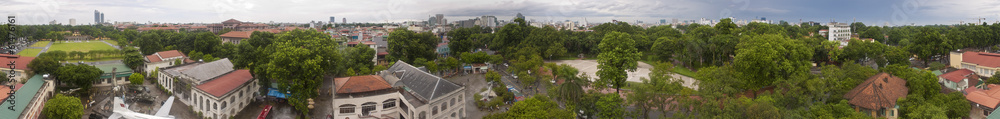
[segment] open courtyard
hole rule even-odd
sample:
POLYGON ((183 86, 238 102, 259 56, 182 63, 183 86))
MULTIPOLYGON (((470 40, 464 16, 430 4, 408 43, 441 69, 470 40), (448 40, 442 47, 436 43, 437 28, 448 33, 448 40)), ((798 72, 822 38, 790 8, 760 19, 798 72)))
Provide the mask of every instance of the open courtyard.
MULTIPOLYGON (((595 79, 599 78, 596 73, 599 69, 597 68, 599 64, 596 60, 557 60, 555 61, 547 61, 549 62, 559 64, 567 64, 575 68, 579 69, 580 73, 591 77, 591 82, 595 79)), ((642 62, 638 62, 637 70, 633 72, 628 72, 628 77, 625 81, 632 82, 641 82, 640 78, 648 78, 648 75, 652 66, 648 64, 642 62)), ((682 80, 684 86, 693 89, 697 91, 698 87, 696 83, 698 81, 693 78, 686 76, 681 75, 674 73, 676 74, 672 74, 673 77, 682 80)))

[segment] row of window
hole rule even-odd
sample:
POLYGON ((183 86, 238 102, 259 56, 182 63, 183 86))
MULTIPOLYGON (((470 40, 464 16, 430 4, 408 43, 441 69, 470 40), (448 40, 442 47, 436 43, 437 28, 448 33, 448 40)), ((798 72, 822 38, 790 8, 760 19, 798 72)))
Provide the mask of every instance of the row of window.
MULTIPOLYGON (((377 103, 373 102, 367 102, 362 104, 362 114, 365 115, 369 115, 369 112, 376 110, 377 103)), ((340 113, 345 114, 355 113, 355 111, 356 105, 352 104, 344 104, 339 106, 340 113)), ((392 108, 396 106, 397 99, 389 99, 382 102, 382 108, 385 109, 392 108)))

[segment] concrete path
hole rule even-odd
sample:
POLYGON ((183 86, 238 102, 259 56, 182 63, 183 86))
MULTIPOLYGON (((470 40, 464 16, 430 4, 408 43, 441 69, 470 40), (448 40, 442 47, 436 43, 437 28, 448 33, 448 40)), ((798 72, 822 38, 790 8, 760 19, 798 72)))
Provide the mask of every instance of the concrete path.
POLYGON ((100 41, 103 42, 109 45, 110 46, 111 46, 117 49, 121 49, 119 46, 109 43, 103 40, 100 41))

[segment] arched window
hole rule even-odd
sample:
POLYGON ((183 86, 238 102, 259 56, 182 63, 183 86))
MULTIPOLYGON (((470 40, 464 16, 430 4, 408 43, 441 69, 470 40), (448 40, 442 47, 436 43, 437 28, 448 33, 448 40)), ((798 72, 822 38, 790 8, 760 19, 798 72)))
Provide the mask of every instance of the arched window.
POLYGON ((222 109, 225 109, 227 106, 227 102, 222 102, 222 109))
POLYGON ((396 99, 389 99, 385 101, 383 101, 383 109, 386 109, 391 108, 396 106, 396 99))
POLYGON ((371 113, 371 111, 375 110, 376 108, 377 103, 373 102, 367 102, 362 104, 362 115, 367 116, 371 113))
POLYGON ((452 98, 450 103, 452 104, 449 106, 454 106, 456 99, 454 98, 452 98))
POLYGON ((419 118, 417 119, 426 119, 426 112, 423 112, 423 111, 419 113, 419 118))
POLYGON ((445 102, 441 104, 441 111, 446 111, 448 106, 448 104, 449 103, 445 102))
POLYGON ((345 104, 340 106, 339 105, 340 111, 340 113, 345 114, 350 113, 354 113, 355 111, 354 112, 356 105, 350 104, 345 104))
POLYGON ((432 110, 432 115, 436 115, 438 112, 438 107, 436 106, 434 106, 432 110))

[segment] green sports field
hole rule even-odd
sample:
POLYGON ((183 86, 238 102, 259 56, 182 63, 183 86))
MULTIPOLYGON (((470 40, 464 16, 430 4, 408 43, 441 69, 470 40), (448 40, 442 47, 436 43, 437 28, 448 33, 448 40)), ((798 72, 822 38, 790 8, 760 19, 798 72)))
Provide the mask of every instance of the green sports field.
POLYGON ((93 50, 107 50, 116 49, 108 45, 103 42, 97 41, 91 41, 89 42, 67 42, 53 43, 51 47, 50 46, 49 51, 58 51, 56 50, 64 51, 68 52, 77 51, 85 52, 93 50))

